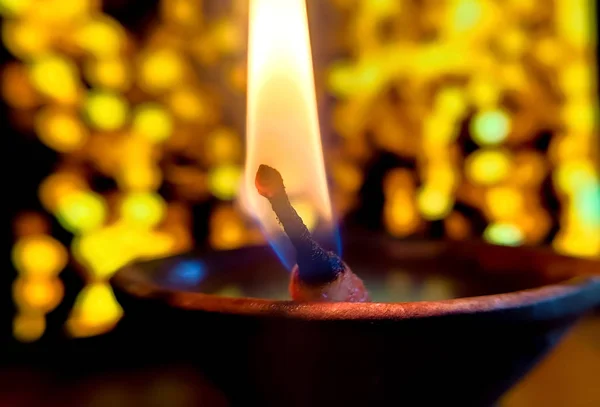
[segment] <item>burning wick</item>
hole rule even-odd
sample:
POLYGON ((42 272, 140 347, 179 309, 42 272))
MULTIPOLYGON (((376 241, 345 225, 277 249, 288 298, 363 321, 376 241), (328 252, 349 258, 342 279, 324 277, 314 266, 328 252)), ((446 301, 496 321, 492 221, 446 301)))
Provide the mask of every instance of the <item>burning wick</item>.
POLYGON ((259 194, 268 199, 275 213, 296 250, 297 262, 293 269, 289 289, 292 299, 298 301, 329 301, 362 302, 371 301, 361 279, 355 275, 339 256, 332 252, 324 250, 312 237, 309 231, 298 214, 292 206, 286 193, 281 174, 275 169, 265 165, 260 165, 256 175, 255 184, 259 194))

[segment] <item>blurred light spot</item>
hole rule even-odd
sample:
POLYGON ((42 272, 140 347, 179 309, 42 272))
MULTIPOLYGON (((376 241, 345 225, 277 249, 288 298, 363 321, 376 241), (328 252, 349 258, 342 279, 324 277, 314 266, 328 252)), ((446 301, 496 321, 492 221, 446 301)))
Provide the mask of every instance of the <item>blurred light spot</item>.
POLYGON ((124 46, 125 36, 125 32, 120 23, 106 15, 102 15, 101 17, 85 22, 81 28, 76 32, 76 39, 79 46, 86 51, 95 56, 100 57, 111 56, 119 53, 124 46))
POLYGON ((507 223, 492 223, 484 230, 484 238, 491 243, 510 246, 517 246, 522 244, 524 237, 522 231, 518 227, 513 224, 507 223))
POLYGON ((435 276, 431 276, 423 281, 423 283, 419 297, 420 300, 431 301, 447 300, 448 299, 455 298, 457 295, 453 282, 449 279, 435 276))
POLYGON ((86 77, 90 83, 98 87, 114 90, 123 91, 129 89, 132 81, 130 68, 125 59, 110 57, 112 58, 92 59, 86 63, 84 70, 86 77))
POLYGON ((486 193, 486 205, 493 219, 498 220, 505 220, 515 216, 523 210, 523 197, 519 190, 508 187, 500 186, 491 188, 486 193))
POLYGON ((222 53, 234 53, 241 49, 242 45, 242 35, 240 32, 240 26, 234 21, 225 19, 215 23, 213 27, 212 26, 211 38, 222 53))
POLYGON ((202 98, 199 92, 195 92, 187 87, 182 87, 175 90, 168 96, 168 100, 167 102, 174 115, 181 119, 186 121, 203 122, 208 121, 211 115, 209 106, 207 106, 207 101, 202 98))
POLYGON ((444 223, 446 232, 450 238, 457 240, 465 239, 470 236, 471 228, 467 219, 465 216, 458 212, 453 212, 445 218, 444 223))
POLYGON ((467 92, 473 104, 481 108, 486 108, 495 105, 499 99, 501 94, 500 90, 495 82, 483 77, 476 77, 471 80, 467 88, 467 92))
POLYGON ((52 310, 59 304, 63 297, 64 289, 63 285, 60 279, 56 278, 26 278, 20 277, 15 280, 13 284, 13 297, 16 304, 20 310, 37 311, 46 313, 52 310))
POLYGON ((172 134, 173 124, 170 116, 161 105, 153 103, 147 103, 137 106, 134 112, 133 123, 133 131, 138 134, 154 142, 160 142, 165 140, 172 134))
POLYGON ((384 219, 387 230, 393 235, 399 237, 408 235, 416 230, 420 223, 412 197, 410 192, 398 191, 386 197, 386 202, 384 206, 384 219))
POLYGON ((19 58, 30 58, 41 54, 48 51, 51 41, 51 37, 45 27, 28 19, 4 19, 2 26, 2 36, 3 42, 8 50, 14 55, 19 58))
POLYGON ((145 90, 151 93, 162 92, 173 87, 178 84, 183 80, 184 70, 184 66, 179 54, 174 50, 165 48, 163 49, 152 50, 143 55, 140 61, 140 69, 139 76, 140 86, 145 90))
POLYGON ((50 54, 34 59, 30 66, 30 76, 33 86, 41 93, 61 102, 68 103, 73 103, 77 100, 79 92, 79 81, 77 69, 73 61, 62 56, 50 54))
POLYGON ((430 220, 436 220, 443 219, 451 210, 454 202, 452 197, 448 193, 426 186, 418 192, 417 203, 420 211, 425 219, 430 220))
POLYGON ((65 153, 80 149, 85 143, 88 137, 88 133, 85 127, 74 113, 67 110, 52 106, 48 106, 40 110, 36 118, 36 130, 41 141, 49 147, 57 151, 65 153))
POLYGON ((559 83, 563 92, 568 96, 576 97, 583 95, 589 95, 593 91, 594 83, 593 73, 588 65, 582 61, 576 61, 578 62, 571 63, 559 70, 559 83))
POLYGON ((130 193, 124 198, 121 204, 121 217, 127 222, 146 227, 152 227, 158 224, 163 219, 166 209, 166 204, 160 195, 156 193, 147 193, 139 192, 137 193, 130 193))
POLYGON ((309 201, 301 200, 292 200, 291 204, 298 214, 308 229, 311 231, 317 226, 318 219, 318 215, 313 205, 309 201))
POLYGON ((0 0, 0 14, 7 16, 16 16, 22 14, 27 11, 30 6, 31 8, 32 0, 0 0))
POLYGON ((68 259, 68 255, 65 248, 62 244, 52 237, 47 235, 32 235, 18 239, 12 249, 12 258, 14 266, 21 276, 46 278, 56 276, 65 266, 68 259))
POLYGON ((572 192, 597 182, 598 178, 594 164, 589 161, 584 161, 578 160, 576 161, 568 161, 560 164, 555 170, 553 174, 553 180, 555 185, 560 191, 567 192, 572 192))
POLYGON ((363 180, 363 175, 361 171, 358 167, 347 162, 339 162, 332 169, 334 178, 336 183, 336 186, 346 191, 350 192, 354 192, 358 190, 362 184, 363 180))
POLYGON ((453 20, 455 28, 459 31, 465 31, 470 29, 475 26, 482 16, 482 10, 480 2, 476 0, 459 0, 455 2, 453 13, 453 20))
POLYGON ((10 63, 5 65, 2 74, 2 95, 6 102, 16 108, 30 108, 36 106, 40 101, 37 93, 31 83, 26 68, 22 65, 15 63, 10 63))
POLYGON ((435 108, 438 114, 452 118, 457 118, 462 116, 466 111, 467 107, 464 93, 461 89, 454 87, 445 88, 437 94, 435 102, 435 108))
POLYGON ((85 181, 80 175, 73 172, 65 171, 59 171, 52 174, 43 180, 39 187, 39 194, 41 202, 48 211, 55 212, 60 202, 68 196, 72 194, 80 192, 87 189, 87 185, 85 181))
POLYGON ((466 158, 466 175, 473 181, 480 184, 488 185, 497 183, 505 179, 509 174, 511 167, 511 160, 506 151, 500 150, 487 150, 484 149, 476 151, 466 158))
POLYGON ((70 194, 60 201, 56 215, 58 220, 64 228, 74 233, 92 230, 101 226, 105 221, 107 214, 107 208, 103 197, 93 192, 77 192, 70 194))
POLYGON ((569 103, 564 106, 562 110, 562 117, 568 129, 575 132, 594 132, 597 126, 599 114, 598 111, 598 107, 586 101, 579 101, 581 102, 569 103))
POLYGON ((241 288, 241 287, 234 285, 228 285, 213 293, 213 295, 232 298, 240 298, 244 296, 244 294, 241 288))
POLYGON ((18 340, 22 342, 32 342, 39 339, 43 334, 46 328, 46 321, 43 313, 35 312, 27 312, 25 313, 18 313, 13 320, 13 336, 18 340))
POLYGON ((118 303, 109 285, 103 282, 96 282, 85 286, 79 294, 77 298, 68 321, 67 326, 71 334, 76 337, 82 337, 94 335, 110 330, 122 316, 122 309, 118 303))
POLYGON ((168 276, 169 281, 173 283, 179 283, 189 285, 197 285, 206 277, 206 270, 203 261, 190 259, 180 261, 173 269, 171 273, 168 276))
POLYGON ((208 182, 211 193, 216 197, 222 200, 230 200, 234 198, 238 192, 242 171, 240 167, 233 165, 221 165, 211 170, 208 175, 208 182))
POLYGON ((568 228, 562 228, 552 243, 554 248, 559 252, 572 256, 587 257, 597 259, 598 255, 600 252, 600 234, 597 227, 588 229, 568 228))
POLYGON ((172 22, 179 25, 199 26, 202 19, 202 9, 200 4, 194 0, 173 0, 169 1, 162 1, 160 2, 162 18, 166 21, 172 22))
POLYGON ((205 147, 205 153, 206 161, 211 164, 223 164, 229 162, 235 162, 241 157, 242 149, 240 138, 232 129, 220 127, 210 133, 206 136, 205 147))
POLYGON ((246 232, 240 214, 235 211, 231 206, 222 206, 215 209, 212 214, 210 220, 210 234, 209 238, 211 246, 216 249, 225 250, 239 247, 244 244, 246 237, 246 232))
POLYGON ((116 130, 124 126, 127 120, 129 108, 127 102, 121 95, 104 91, 91 91, 86 98, 84 107, 87 118, 93 127, 103 130, 116 130))
POLYGON ((495 145, 500 143, 506 139, 509 133, 511 125, 507 112, 499 110, 490 110, 476 114, 471 123, 471 131, 473 135, 473 139, 480 145, 495 145))
MULTIPOLYGON (((574 204, 577 212, 582 222, 592 227, 600 227, 600 184, 597 182, 587 184, 577 191, 574 198, 575 200, 574 204)), ((600 230, 597 231, 600 235, 600 230)))
POLYGON ((158 166, 150 165, 131 165, 131 163, 126 163, 117 175, 117 183, 121 189, 131 191, 146 191, 158 189, 162 181, 162 171, 158 166))

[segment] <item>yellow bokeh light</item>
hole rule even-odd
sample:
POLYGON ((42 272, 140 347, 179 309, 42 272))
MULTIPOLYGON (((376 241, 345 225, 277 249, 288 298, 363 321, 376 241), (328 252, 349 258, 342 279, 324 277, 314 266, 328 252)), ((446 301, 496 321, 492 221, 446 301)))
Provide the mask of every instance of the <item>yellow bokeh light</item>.
POLYGON ((108 89, 122 91, 129 89, 131 85, 132 81, 131 69, 125 58, 109 57, 111 58, 94 59, 88 60, 84 67, 84 72, 88 81, 93 85, 108 89))
POLYGON ((86 232, 98 228, 104 223, 107 216, 107 207, 103 197, 100 195, 90 191, 80 191, 70 194, 60 201, 58 206, 56 215, 59 221, 64 228, 74 233, 86 232))
POLYGON ((335 164, 332 169, 332 174, 335 181, 337 187, 345 191, 352 192, 357 191, 361 186, 363 182, 363 175, 360 168, 347 162, 340 162, 335 164))
POLYGON ((215 209, 210 220, 210 230, 209 241, 212 247, 216 249, 223 250, 233 249, 242 246, 246 240, 246 231, 239 214, 231 206, 222 206, 215 209))
POLYGON ((12 258, 14 266, 21 276, 46 278, 56 276, 65 266, 68 259, 68 255, 65 248, 62 244, 52 237, 47 235, 30 235, 17 240, 12 249, 12 258))
POLYGON ((122 221, 111 225, 98 229, 77 237, 73 241, 71 247, 75 259, 86 267, 91 277, 98 279, 105 279, 111 276, 117 269, 134 260, 169 255, 176 246, 172 236, 164 233, 143 228, 126 221, 122 221))
POLYGON ((216 22, 212 28, 211 39, 217 46, 222 53, 234 53, 241 49, 243 42, 243 38, 240 32, 240 25, 234 21, 228 20, 221 20, 223 21, 216 22))
POLYGON ((468 157, 465 163, 465 167, 466 173, 469 179, 476 183, 487 185, 495 184, 504 180, 509 174, 512 165, 511 158, 506 151, 502 150, 481 149, 474 152, 468 157))
POLYGON ((61 201, 70 195, 87 189, 87 185, 84 179, 77 173, 66 171, 60 171, 50 175, 41 182, 39 189, 39 196, 42 203, 47 210, 51 212, 55 211, 61 201))
POLYGON ((595 258, 597 259, 600 252, 600 234, 598 230, 579 230, 570 229, 567 227, 557 235, 552 244, 555 250, 568 255, 575 256, 595 258))
POLYGON ((32 6, 33 0, 0 0, 0 14, 7 16, 15 16, 23 14, 32 6))
POLYGON ((60 102, 67 103, 72 103, 76 102, 79 95, 80 85, 77 69, 73 61, 63 56, 48 54, 33 60, 29 69, 31 81, 34 87, 41 93, 60 102))
POLYGON ((208 183, 211 193, 216 197, 223 200, 230 200, 234 198, 239 190, 242 170, 239 166, 231 165, 221 165, 211 170, 208 175, 208 183))
POLYGON ((59 152, 66 153, 80 149, 85 143, 88 137, 88 132, 86 128, 80 121, 75 112, 52 106, 48 106, 41 110, 36 117, 35 127, 41 141, 49 147, 59 152))
POLYGON ((192 90, 186 87, 179 88, 170 93, 167 102, 174 115, 183 120, 192 122, 205 122, 210 119, 211 113, 208 105, 208 101, 197 91, 192 90))
POLYGON ((118 321, 121 317, 123 313, 122 309, 118 303, 109 285, 104 282, 96 282, 85 286, 79 294, 77 298, 71 314, 67 323, 67 327, 71 335, 78 337, 82 337, 94 335, 110 330, 118 321))
POLYGON ((84 109, 87 118, 92 126, 101 130, 116 130, 124 126, 128 118, 129 108, 128 104, 125 98, 118 94, 104 91, 91 91, 86 97, 84 109))
POLYGON ((457 118, 462 116, 466 112, 467 106, 465 98, 465 93, 460 88, 454 87, 447 87, 438 93, 435 100, 435 108, 438 114, 452 118, 457 118))
POLYGON ((496 104, 502 94, 496 82, 484 77, 475 77, 470 82, 467 88, 467 92, 472 102, 477 106, 481 108, 487 108, 496 104))
POLYGON ((166 209, 166 205, 161 196, 156 193, 131 193, 126 195, 121 204, 120 213, 122 219, 127 222, 136 225, 147 227, 152 227, 158 224, 164 217, 166 209))
POLYGON ((184 65, 180 55, 173 49, 163 48, 165 49, 148 50, 141 58, 139 64, 139 85, 146 91, 152 93, 159 93, 174 87, 183 81, 184 73, 184 65))
POLYGON ((510 132, 511 124, 510 118, 507 112, 500 110, 489 110, 477 113, 471 123, 471 129, 473 140, 480 145, 495 145, 499 144, 505 140, 510 132))
POLYGON ((51 34, 46 28, 27 19, 4 19, 2 27, 2 39, 8 50, 14 55, 20 58, 29 58, 48 51, 51 41, 51 34))
POLYGON ((171 117, 167 111, 160 105, 155 103, 146 103, 141 105, 137 106, 133 114, 133 122, 132 126, 135 134, 144 137, 153 142, 161 142, 167 139, 171 134, 173 129, 173 125, 171 117))
POLYGON ((484 238, 491 243, 510 246, 517 246, 523 244, 524 236, 522 230, 517 226, 515 224, 498 222, 490 224, 484 231, 484 238))
POLYGON ((116 179, 118 184, 121 189, 131 191, 148 191, 158 189, 162 181, 162 172, 159 166, 133 163, 128 163, 119 170, 116 179))
POLYGON ((219 127, 206 136, 204 149, 206 162, 210 164, 221 164, 234 162, 241 158, 242 150, 241 139, 231 128, 219 127))
POLYGON ((451 210, 453 205, 453 197, 447 192, 426 186, 418 192, 417 199, 417 205, 424 218, 428 220, 437 220, 445 218, 451 210))
POLYGON ((37 311, 46 313, 52 310, 59 304, 63 297, 64 291, 64 287, 60 279, 56 278, 24 278, 20 277, 15 280, 13 284, 13 297, 15 302, 20 310, 33 311, 37 311))
POLYGON ((485 199, 487 211, 490 213, 492 218, 496 220, 508 220, 515 217, 523 211, 524 199, 522 192, 514 188, 502 186, 494 187, 486 191, 485 199))
POLYGON ((122 26, 115 20, 106 15, 103 15, 94 19, 84 22, 80 29, 76 33, 76 42, 82 49, 97 57, 103 57, 117 55, 123 48, 126 35, 122 26))
POLYGON ((386 228, 392 235, 400 237, 408 235, 416 230, 420 223, 416 208, 411 193, 400 190, 387 197, 383 215, 386 228))
POLYGON ((576 161, 568 161, 560 164, 553 173, 553 181, 555 185, 560 191, 567 192, 573 192, 587 185, 597 182, 600 177, 593 163, 589 161, 578 160, 576 161))
POLYGON ((162 18, 166 21, 172 22, 178 25, 185 25, 197 27, 202 22, 202 7, 196 0, 172 0, 170 1, 162 1, 160 2, 162 18))
POLYGON ((587 132, 595 132, 598 124, 599 111, 597 107, 585 100, 574 102, 565 105, 562 110, 562 117, 566 125, 570 131, 586 133, 587 132))
POLYGON ((39 312, 27 312, 25 313, 18 313, 13 320, 13 336, 18 340, 22 342, 32 342, 39 339, 43 334, 46 328, 46 322, 44 314, 39 312))

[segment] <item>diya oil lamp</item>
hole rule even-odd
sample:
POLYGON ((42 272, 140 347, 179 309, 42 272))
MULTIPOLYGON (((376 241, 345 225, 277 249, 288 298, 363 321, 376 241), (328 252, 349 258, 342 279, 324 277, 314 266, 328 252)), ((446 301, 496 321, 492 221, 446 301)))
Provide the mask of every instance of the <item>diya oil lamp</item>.
POLYGON ((318 123, 306 11, 304 0, 254 0, 250 3, 249 78, 246 173, 241 199, 243 207, 259 221, 272 247, 251 247, 231 251, 194 253, 130 265, 117 272, 111 282, 126 314, 119 328, 135 336, 137 345, 155 352, 177 353, 191 361, 231 398, 232 404, 304 406, 331 405, 438 405, 442 404, 489 405, 527 372, 557 341, 580 315, 600 304, 599 262, 566 257, 541 249, 494 246, 476 242, 410 242, 353 232, 344 238, 343 257, 317 243, 292 206, 299 199, 310 203, 318 215, 328 247, 335 241, 335 224, 329 200, 318 123), (421 289, 441 284, 450 299, 432 300, 421 289), (241 288, 245 296, 232 297, 221 294, 232 283, 241 288))

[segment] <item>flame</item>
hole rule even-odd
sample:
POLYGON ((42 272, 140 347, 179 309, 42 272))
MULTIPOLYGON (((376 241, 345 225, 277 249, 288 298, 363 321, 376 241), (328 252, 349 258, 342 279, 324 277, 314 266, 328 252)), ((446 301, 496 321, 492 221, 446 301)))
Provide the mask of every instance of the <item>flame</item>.
POLYGON ((254 182, 256 172, 260 164, 266 164, 280 170, 292 203, 301 202, 304 212, 309 207, 310 215, 318 218, 319 231, 326 231, 324 237, 333 238, 334 225, 325 171, 318 119, 306 5, 304 0, 251 0, 250 5, 247 118, 247 147, 245 173, 240 197, 243 209, 259 221, 267 238, 284 263, 289 267, 293 265, 293 253, 286 238, 282 238, 282 230, 267 200, 256 192, 254 182))

